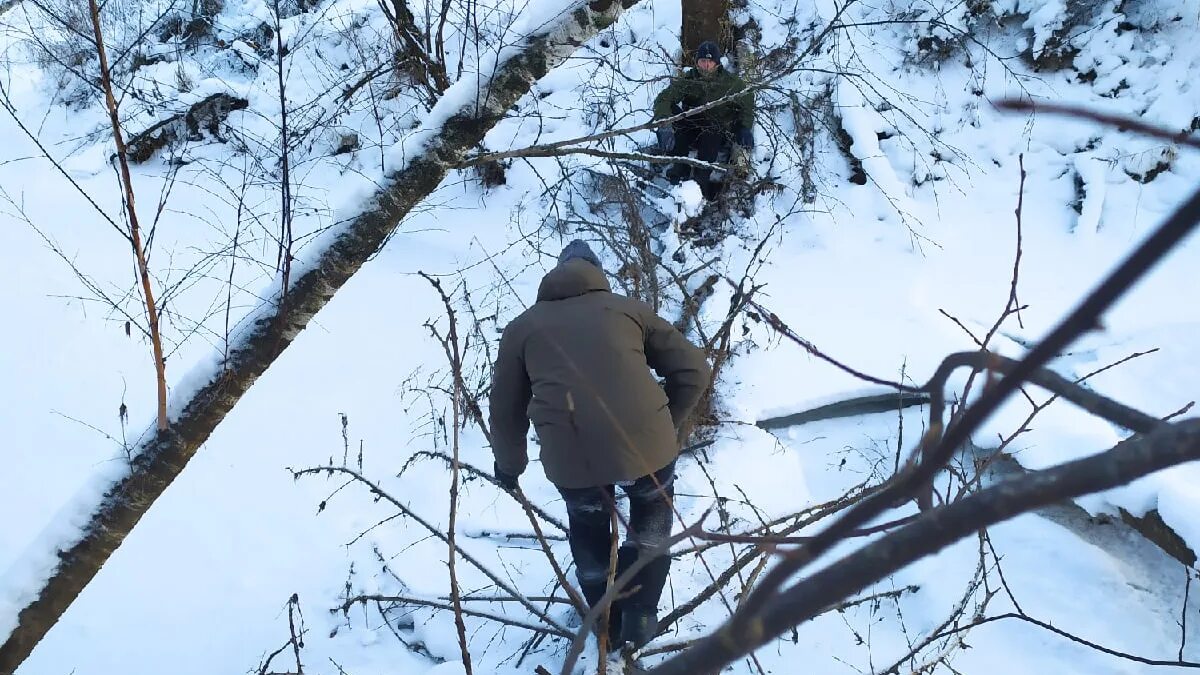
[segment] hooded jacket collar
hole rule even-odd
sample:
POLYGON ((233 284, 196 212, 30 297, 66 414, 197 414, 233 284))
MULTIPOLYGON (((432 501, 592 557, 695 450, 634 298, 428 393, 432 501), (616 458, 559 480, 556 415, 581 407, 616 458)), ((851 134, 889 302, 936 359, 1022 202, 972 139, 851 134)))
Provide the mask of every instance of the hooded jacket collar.
POLYGON ((603 271, 594 265, 582 259, 572 259, 554 268, 544 276, 540 284, 537 297, 538 301, 556 301, 597 291, 611 292, 611 288, 603 271))

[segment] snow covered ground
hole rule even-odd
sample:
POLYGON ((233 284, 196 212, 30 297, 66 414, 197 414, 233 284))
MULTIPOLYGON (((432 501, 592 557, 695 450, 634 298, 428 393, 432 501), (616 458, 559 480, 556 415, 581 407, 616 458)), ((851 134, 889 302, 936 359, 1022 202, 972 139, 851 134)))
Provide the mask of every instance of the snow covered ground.
MULTIPOLYGON (((718 270, 738 278, 765 237, 759 301, 825 352, 870 374, 923 382, 947 353, 975 348, 964 327, 981 336, 1006 306, 1017 246, 1018 156, 1025 165, 1018 296, 1025 309, 1005 322, 992 348, 1018 357, 1189 194, 1200 162, 1192 151, 1084 122, 997 112, 989 102, 1021 93, 1133 115, 1181 131, 1200 119, 1200 96, 1187 78, 1200 59, 1197 0, 1102 2, 1077 19, 1062 0, 1009 0, 975 16, 975 4, 935 1, 852 6, 826 47, 760 93, 755 171, 775 176, 783 188, 757 197, 755 213, 721 249, 718 270), (1018 54, 1028 47, 1039 53, 1065 25, 1079 48, 1071 70, 1036 72, 1018 54), (807 202, 800 169, 811 168, 817 193, 807 202), (930 46, 972 35, 942 58, 930 46), (845 150, 860 162, 867 181, 858 185, 845 150)), ((435 274, 462 300, 468 290, 487 340, 528 301, 579 213, 595 198, 580 180, 554 192, 560 177, 612 171, 599 157, 514 161, 502 186, 483 188, 472 170, 451 175, 258 381, 25 663, 20 674, 255 672, 288 638, 288 599, 296 593, 306 632, 302 657, 307 673, 461 673, 451 617, 428 609, 382 615, 366 604, 331 613, 349 597, 373 593, 434 597, 446 594, 446 546, 410 519, 387 520, 396 511, 336 477, 293 478, 291 470, 347 462, 368 476, 437 527, 447 522, 449 472, 437 461, 406 463, 417 451, 447 451, 444 353, 424 323, 446 328, 441 301, 419 272, 435 274)), ((121 312, 140 317, 129 248, 8 115, 0 117, 0 276, 8 298, 0 361, 4 469, 0 478, 0 634, 4 634, 104 486, 123 470, 126 450, 153 424, 154 391, 148 344, 121 312)), ((178 169, 162 155, 135 170, 142 219, 164 198, 152 259, 167 304, 168 374, 176 399, 219 359, 228 335, 274 281, 279 188, 269 180, 278 149, 276 71, 239 37, 273 15, 265 2, 227 6, 216 31, 229 48, 206 47, 180 59, 178 45, 150 41, 149 52, 171 57, 139 71, 141 94, 126 101, 127 129, 138 129, 218 90, 247 98, 249 107, 229 118, 238 141, 189 143, 178 169), (166 105, 143 104, 155 89, 166 105)), ((1124 527, 1027 515, 991 530, 989 542, 969 538, 869 591, 899 594, 821 617, 757 654, 767 672, 851 673, 885 670, 963 602, 985 545, 997 552, 1008 587, 986 607, 990 616, 1021 608, 1032 617, 1114 650, 1169 661, 1179 655, 1187 569, 1124 527)), ((864 385, 751 322, 719 387, 726 418, 712 447, 681 463, 681 518, 697 518, 719 495, 736 532, 826 501, 892 469, 901 420, 907 449, 923 428, 921 410, 814 423, 769 435, 752 422, 861 392, 864 385)), ((371 90, 340 109, 336 97, 364 65, 386 59, 386 28, 375 3, 335 0, 281 22, 292 53, 287 78, 293 125, 319 128, 294 148, 297 239, 302 266, 321 232, 361 204, 377 177, 403 163, 425 114, 416 95, 371 90), (359 136, 359 151, 332 154, 349 132, 359 136)), ((678 2, 643 1, 543 80, 486 139, 492 151, 643 123, 677 43, 678 2)), ((1152 414, 1165 416, 1200 397, 1200 311, 1192 300, 1200 242, 1192 237, 1052 367, 1074 378, 1135 353, 1156 350, 1088 380, 1091 387, 1152 414)), ((105 114, 96 96, 79 106, 21 45, 44 25, 30 6, 6 13, 4 92, 22 123, 114 221, 122 223, 105 114)), ((1020 620, 1007 619, 975 628, 950 661, 959 672, 1137 673, 1174 670, 1103 654, 1020 620)), ((465 483, 457 528, 464 547, 529 595, 550 594, 554 577, 534 544, 493 534, 529 531, 521 507, 482 480, 465 483)), ((1196 549, 1200 468, 1185 465, 1080 503, 1094 513, 1155 510, 1196 549)), ((1024 467, 1036 469, 1109 448, 1125 433, 1058 402, 1009 448, 1024 467)), ((797 51, 838 12, 832 0, 811 7, 759 0, 739 12, 758 25, 764 72, 797 51)), ((518 664, 528 631, 469 618, 472 651, 478 672, 527 673, 540 663, 556 673, 566 645, 549 639, 518 664)), ((481 23, 493 36, 538 25, 570 5, 548 1, 499 5, 481 23)), ((677 625, 662 643, 697 637, 718 624, 741 587, 736 582, 677 625)), ((691 560, 673 569, 663 612, 711 584, 708 568, 691 560)), ((1018 429, 1030 405, 1016 398, 975 439, 983 447, 1018 429)), ((563 517, 560 500, 535 464, 521 481, 534 502, 563 517)), ((462 437, 463 461, 490 468, 490 451, 470 426, 462 437)), ((731 291, 719 284, 704 317, 711 326, 723 320, 731 291)), ((463 590, 487 594, 491 581, 459 562, 463 590)), ((468 76, 493 56, 449 50, 468 76)), ((712 571, 727 568, 734 547, 717 547, 704 556, 712 571)), ((625 151, 650 139, 642 132, 605 148, 625 151)), ((295 668, 289 650, 271 663, 277 672, 295 668)), ((1186 643, 1197 645, 1199 620, 1189 620, 1186 643)), ((985 594, 977 590, 966 601, 969 617, 985 594)))

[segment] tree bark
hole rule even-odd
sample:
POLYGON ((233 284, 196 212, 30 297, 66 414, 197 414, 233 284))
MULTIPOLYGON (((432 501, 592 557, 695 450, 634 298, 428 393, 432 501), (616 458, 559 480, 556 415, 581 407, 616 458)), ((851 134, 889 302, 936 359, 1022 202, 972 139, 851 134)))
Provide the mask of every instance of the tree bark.
POLYGON ((730 4, 729 0, 681 0, 682 15, 681 36, 684 64, 693 64, 695 51, 702 42, 710 40, 720 45, 724 53, 729 53, 733 47, 731 21, 729 16, 730 4))
MULTIPOLYGON (((594 0, 525 39, 522 51, 498 68, 478 104, 473 100, 453 110, 426 148, 403 168, 390 175, 358 216, 347 223, 306 273, 293 280, 283 303, 278 300, 261 311, 231 349, 225 366, 185 404, 178 420, 167 429, 157 431, 134 458, 128 475, 109 489, 77 541, 63 544, 58 565, 35 600, 20 612, 18 625, 0 648, 0 675, 11 675, 65 611, 251 385, 265 371, 332 296, 382 246, 404 216, 419 204, 528 90, 533 82, 561 63, 598 30, 609 25, 636 0, 594 0)), ((458 84, 475 88, 474 81, 458 84)))
POLYGON ((1157 509, 1151 509, 1143 516, 1139 517, 1120 507, 1119 513, 1123 522, 1127 524, 1148 540, 1187 567, 1194 567, 1197 560, 1197 554, 1188 544, 1185 539, 1166 523, 1157 509))

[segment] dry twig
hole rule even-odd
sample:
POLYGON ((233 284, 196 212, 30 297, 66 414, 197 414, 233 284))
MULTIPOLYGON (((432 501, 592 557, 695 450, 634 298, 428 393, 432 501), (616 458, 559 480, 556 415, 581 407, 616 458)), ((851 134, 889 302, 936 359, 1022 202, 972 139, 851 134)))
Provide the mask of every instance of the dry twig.
POLYGON ((452 440, 450 500, 447 529, 448 563, 451 603, 453 608, 462 661, 466 675, 472 675, 472 665, 467 639, 456 569, 456 530, 459 482, 459 447, 462 370, 457 328, 457 318, 451 301, 439 281, 421 272, 421 276, 432 285, 442 299, 449 322, 448 335, 443 343, 453 373, 452 406, 452 440))

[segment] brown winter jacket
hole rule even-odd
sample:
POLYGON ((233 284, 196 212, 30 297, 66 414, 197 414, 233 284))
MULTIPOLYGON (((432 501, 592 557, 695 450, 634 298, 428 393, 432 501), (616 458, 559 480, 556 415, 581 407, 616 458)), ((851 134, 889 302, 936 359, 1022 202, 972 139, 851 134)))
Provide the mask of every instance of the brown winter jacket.
POLYGON ((612 293, 602 270, 585 260, 575 259, 559 265, 542 279, 536 304, 514 319, 503 332, 496 360, 490 406, 493 451, 500 471, 519 476, 528 464, 526 437, 531 419, 538 437, 545 474, 557 487, 584 488, 637 479, 669 464, 679 453, 675 428, 684 421, 708 384, 710 372, 703 353, 643 302, 612 293), (651 374, 650 367, 665 379, 665 390, 651 374))

